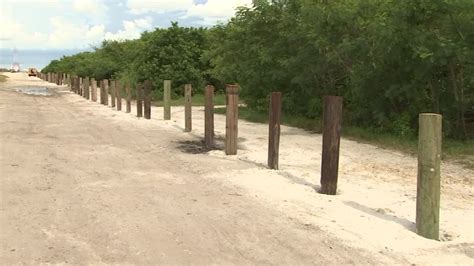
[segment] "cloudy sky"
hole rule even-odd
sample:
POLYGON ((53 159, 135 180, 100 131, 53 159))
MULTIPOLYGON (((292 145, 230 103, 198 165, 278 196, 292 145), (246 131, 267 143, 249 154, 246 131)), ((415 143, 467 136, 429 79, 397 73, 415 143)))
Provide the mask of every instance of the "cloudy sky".
POLYGON ((180 25, 189 26, 207 26, 222 22, 233 16, 237 6, 250 5, 251 0, 0 0, 0 48, 12 49, 14 46, 18 49, 85 49, 100 43, 104 39, 118 40, 139 38, 141 32, 159 27, 168 27, 171 21, 178 21, 180 25))

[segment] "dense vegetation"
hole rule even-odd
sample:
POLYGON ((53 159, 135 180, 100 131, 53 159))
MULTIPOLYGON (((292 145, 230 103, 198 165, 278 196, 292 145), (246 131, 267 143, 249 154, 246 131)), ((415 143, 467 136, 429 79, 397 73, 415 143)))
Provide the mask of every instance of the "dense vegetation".
POLYGON ((474 1, 470 0, 290 0, 255 0, 253 8, 240 8, 235 16, 226 24, 207 29, 180 27, 175 23, 169 28, 144 33, 139 40, 117 42, 105 41, 92 52, 87 52, 53 61, 43 71, 68 72, 97 79, 116 78, 133 83, 148 79, 152 80, 157 94, 161 93, 163 79, 172 79, 176 94, 181 94, 183 83, 192 83, 195 88, 202 88, 208 82, 222 89, 225 83, 239 83, 242 88, 241 96, 252 110, 266 111, 269 92, 276 90, 284 92, 284 113, 311 118, 321 117, 321 95, 331 94, 344 96, 346 123, 379 132, 389 132, 401 136, 412 136, 416 131, 418 112, 436 112, 444 115, 444 133, 449 137, 459 139, 472 138, 474 110, 474 1))

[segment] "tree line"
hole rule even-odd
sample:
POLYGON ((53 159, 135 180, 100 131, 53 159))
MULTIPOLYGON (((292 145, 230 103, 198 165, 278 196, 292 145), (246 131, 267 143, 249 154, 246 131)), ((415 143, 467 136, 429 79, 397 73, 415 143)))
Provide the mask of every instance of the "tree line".
POLYGON ((237 83, 242 87, 241 96, 249 108, 266 112, 270 91, 280 91, 284 94, 283 112, 311 118, 321 117, 321 97, 328 94, 344 96, 344 123, 382 132, 388 132, 402 136, 413 136, 417 130, 417 120, 419 112, 434 112, 443 114, 443 132, 448 137, 458 139, 473 138, 474 128, 474 0, 341 0, 337 1, 317 0, 254 0, 252 8, 241 7, 227 23, 208 28, 182 27, 175 22, 168 28, 143 33, 139 40, 105 41, 91 52, 84 52, 52 61, 42 72, 64 72, 101 79, 120 79, 131 84, 149 79, 153 82, 155 97, 162 95, 163 79, 172 79, 174 95, 183 94, 183 84, 190 83, 199 91, 208 83, 222 90, 226 83, 237 83))

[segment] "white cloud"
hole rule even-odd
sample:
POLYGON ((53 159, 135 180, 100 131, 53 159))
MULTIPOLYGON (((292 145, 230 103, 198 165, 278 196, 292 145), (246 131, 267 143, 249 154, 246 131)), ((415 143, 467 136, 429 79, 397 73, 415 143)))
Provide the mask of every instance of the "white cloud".
POLYGON ((225 1, 219 0, 209 0, 204 4, 194 5, 187 10, 185 17, 198 17, 204 20, 203 24, 214 24, 219 21, 224 21, 232 17, 235 13, 237 7, 242 6, 249 6, 253 2, 250 0, 229 0, 225 1))
POLYGON ((152 22, 152 18, 151 17, 147 17, 143 19, 138 19, 131 21, 123 21, 123 30, 119 30, 118 32, 114 33, 107 32, 105 35, 105 39, 110 40, 119 40, 132 39, 136 39, 140 37, 142 32, 146 30, 149 30, 153 28, 152 22))
POLYGON ((193 0, 159 0, 155 1, 143 0, 128 0, 127 5, 131 12, 137 14, 149 12, 161 13, 177 11, 181 11, 185 14, 181 18, 197 17, 202 20, 201 24, 214 24, 219 21, 223 21, 227 20, 235 14, 235 9, 239 6, 250 6, 253 0, 209 0, 205 3, 201 4, 195 4, 193 0))
POLYGON ((104 4, 102 0, 74 0, 73 5, 74 9, 81 12, 87 13, 92 15, 103 14, 107 9, 106 5, 104 4))
POLYGON ((105 31, 105 25, 99 25, 91 26, 73 23, 63 17, 54 17, 50 19, 50 23, 53 29, 48 37, 48 41, 47 45, 53 48, 63 48, 67 47, 82 48, 86 47, 90 44, 94 44, 101 41, 104 35, 105 31))
POLYGON ((156 1, 142 0, 128 0, 127 6, 132 12, 137 14, 149 12, 149 11, 158 13, 162 13, 176 11, 183 11, 189 9, 194 4, 193 0, 160 0, 156 1))

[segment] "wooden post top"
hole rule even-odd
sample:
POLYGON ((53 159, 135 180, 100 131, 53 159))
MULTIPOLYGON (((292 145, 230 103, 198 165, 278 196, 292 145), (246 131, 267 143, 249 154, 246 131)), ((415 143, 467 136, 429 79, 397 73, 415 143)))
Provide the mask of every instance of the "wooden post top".
POLYGON ((429 116, 438 117, 442 117, 442 116, 441 114, 433 113, 420 113, 419 116, 422 117, 431 117, 429 116))
POLYGON ((226 90, 227 94, 238 94, 239 92, 239 90, 240 86, 235 84, 227 84, 226 86, 226 90))

